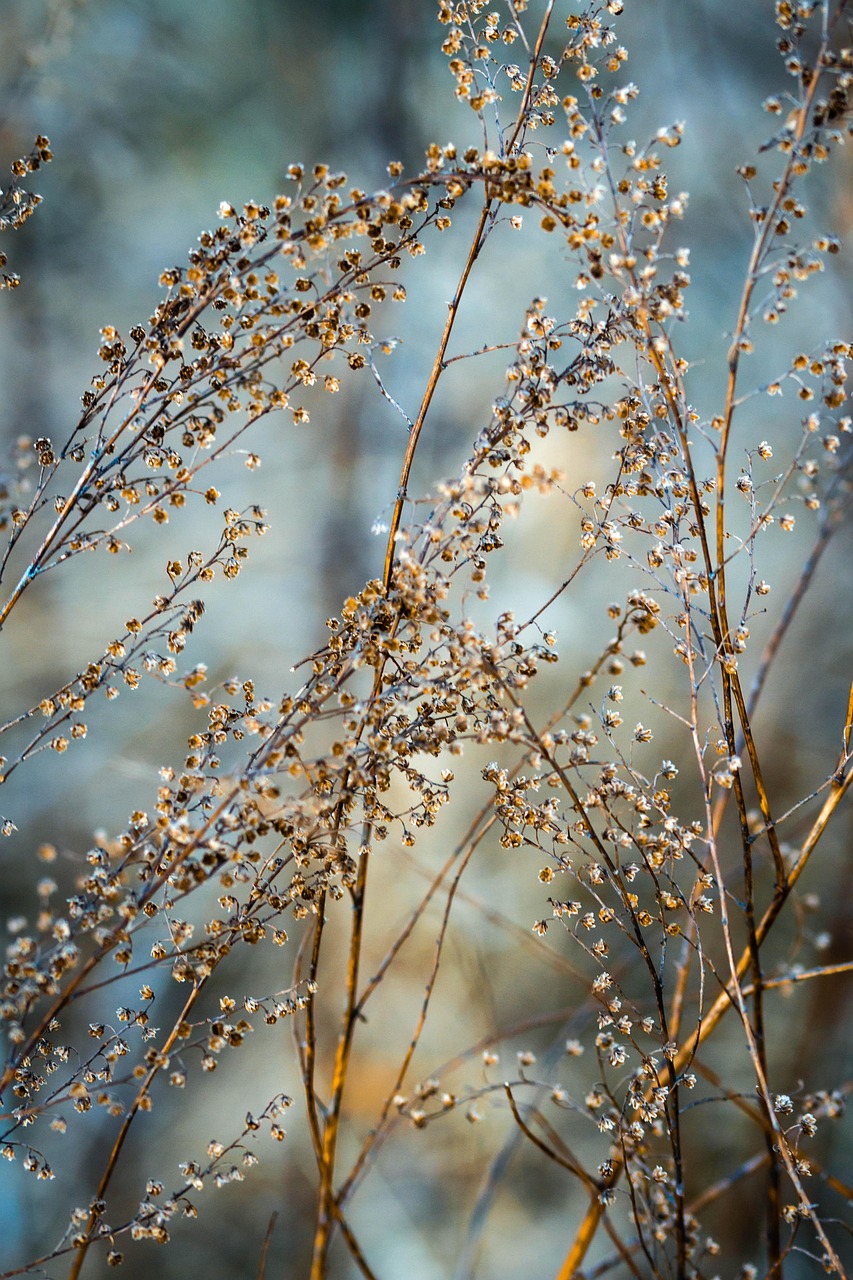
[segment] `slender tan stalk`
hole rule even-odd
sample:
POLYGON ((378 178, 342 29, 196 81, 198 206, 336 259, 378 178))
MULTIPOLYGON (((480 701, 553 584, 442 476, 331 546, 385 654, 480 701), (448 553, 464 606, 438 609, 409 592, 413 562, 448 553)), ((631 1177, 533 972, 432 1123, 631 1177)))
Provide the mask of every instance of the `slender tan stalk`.
POLYGON ((275 1211, 271 1216, 264 1238, 260 1255, 257 1276, 257 1280, 265 1280, 268 1253, 278 1215, 275 1211))
MULTIPOLYGON (((320 1165, 319 1208, 312 1261, 311 1280, 322 1280, 326 1274, 328 1251, 333 1223, 334 1173, 341 1104, 348 1070, 356 1017, 358 972, 363 934, 364 908, 368 855, 363 853, 359 865, 358 878, 353 897, 353 918, 347 976, 347 1001, 336 1055, 328 1106, 326 1110, 320 1165)), ((494 203, 487 199, 482 206, 465 264, 454 294, 419 411, 412 425, 402 466, 398 491, 391 517, 386 549, 383 583, 386 593, 391 589, 397 539, 415 453, 437 385, 444 370, 444 359, 465 289, 482 246, 494 203)), ((509 145, 510 150, 520 134, 537 64, 549 23, 554 1, 549 0, 530 63, 527 86, 509 145)), ((400 1073, 404 1074, 417 1042, 416 1032, 400 1073)), ((377 675, 375 694, 381 689, 381 668, 377 675)), ((429 1000, 429 986, 421 1026, 429 1000)))
POLYGON ((356 883, 352 893, 352 921, 346 980, 346 1005, 336 1052, 328 1105, 325 1110, 320 1165, 320 1180, 317 1223, 312 1256, 311 1280, 322 1280, 326 1273, 332 1227, 336 1219, 334 1208, 334 1173, 342 1103, 356 1022, 355 1013, 358 989, 359 971, 364 925, 365 896, 369 855, 365 852, 360 859, 356 883))
MULTIPOLYGON (((158 1055, 158 1060, 147 1072, 128 1111, 113 1145, 108 1161, 98 1185, 94 1200, 102 1201, 117 1166, 121 1152, 133 1122, 141 1107, 149 1095, 152 1083, 162 1068, 162 1060, 167 1057, 179 1036, 182 1024, 187 1019, 203 988, 204 983, 194 986, 158 1055)), ((76 1253, 69 1274, 69 1280, 78 1280, 90 1246, 93 1241, 92 1233, 97 1223, 97 1215, 90 1214, 85 1238, 76 1253)))

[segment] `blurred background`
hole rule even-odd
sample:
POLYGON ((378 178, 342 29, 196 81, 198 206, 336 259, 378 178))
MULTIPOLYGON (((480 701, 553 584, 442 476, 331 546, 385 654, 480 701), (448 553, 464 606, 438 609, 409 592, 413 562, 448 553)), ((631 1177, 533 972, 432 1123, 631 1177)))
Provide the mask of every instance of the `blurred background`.
MULTIPOLYGON (((94 371, 100 326, 128 327, 153 312, 161 269, 182 261, 223 200, 271 202, 292 162, 325 161, 367 191, 385 185, 391 159, 416 172, 429 142, 480 143, 472 112, 455 101, 432 4, 424 0, 240 0, 4 0, 0 49, 0 165, 28 151, 36 132, 49 134, 56 160, 32 181, 45 202, 23 230, 2 245, 23 285, 0 297, 0 378, 4 453, 23 435, 65 440, 94 371)), ((371 531, 389 516, 406 441, 405 427, 366 374, 321 405, 307 428, 268 418, 254 443, 264 462, 259 474, 226 463, 218 484, 233 508, 260 501, 272 527, 237 582, 215 592, 186 656, 209 665, 212 682, 237 673, 274 699, 297 682, 290 667, 324 640, 324 619, 383 566, 384 538, 371 531)), ((631 53, 626 74, 642 88, 630 132, 640 140, 681 119, 686 143, 667 157, 670 189, 690 191, 689 213, 677 237, 691 248, 690 324, 682 338, 695 405, 704 416, 722 405, 727 344, 752 233, 736 168, 774 129, 759 103, 785 88, 768 4, 733 5, 727 0, 660 0, 653 6, 627 5, 620 37, 631 53)), ((381 1278, 544 1277, 555 1271, 584 1203, 568 1177, 520 1142, 500 1096, 482 1101, 479 1125, 455 1113, 419 1132, 399 1126, 353 1202, 352 1222, 381 1278)), ((453 1061, 442 1082, 475 1085, 483 1079, 480 1042, 505 1034, 490 1080, 515 1073, 517 1049, 538 1054, 536 1071, 582 1097, 588 1073, 561 1055, 566 1038, 588 1031, 592 1018, 568 938, 534 939, 530 924, 548 912, 535 865, 520 867, 495 846, 474 860, 455 911, 432 1019, 410 1080, 426 1078, 453 1061)), ((130 809, 150 807, 160 764, 180 764, 185 736, 199 725, 186 701, 150 682, 94 716, 90 738, 60 760, 47 752, 4 786, 3 807, 18 829, 0 850, 0 896, 6 916, 33 915, 34 850, 45 840, 59 849, 55 878, 68 886, 95 831, 120 831, 130 809)), ((166 555, 196 544, 190 515, 132 533, 133 555, 92 578, 88 557, 31 591, 4 635, 0 678, 4 720, 76 673, 160 587, 166 555)), ((836 758, 851 667, 851 540, 840 532, 788 640, 759 719, 771 790, 783 810, 827 776, 836 758)), ((314 1211, 314 1168, 296 1105, 282 1147, 268 1143, 247 1182, 202 1195, 202 1223, 177 1227, 170 1247, 128 1246, 124 1274, 173 1280, 196 1268, 212 1280, 255 1276, 267 1221, 277 1212, 267 1273, 288 1280, 306 1276, 314 1211)), ((131 1209, 151 1175, 176 1180, 176 1164, 238 1128, 244 1111, 279 1091, 300 1094, 287 1027, 263 1028, 201 1088, 171 1093, 138 1123, 114 1196, 131 1209)), ((516 338, 531 297, 545 295, 552 314, 573 312, 572 266, 537 232, 512 242, 506 228, 488 243, 454 339, 453 354, 516 338)), ((7 1168, 0 1210, 0 1263, 5 1270, 51 1248, 75 1203, 85 1203, 96 1185, 115 1121, 91 1114, 51 1156, 60 1176, 47 1185, 7 1168)), ((402 343, 384 367, 390 393, 414 417, 467 244, 465 213, 405 274, 411 302, 386 322, 402 343)), ((777 1001, 779 1087, 840 1088, 849 1075, 852 1044, 843 977, 777 1001)), ((383 1009, 360 1034, 357 1084, 346 1097, 356 1131, 370 1128, 414 1023, 430 964, 438 915, 431 913, 383 993, 383 1009)), ((577 557, 577 516, 554 498, 526 514, 494 575, 493 616, 510 602, 521 616, 540 605, 577 557)), ((412 493, 457 470, 502 386, 506 354, 458 363, 445 378, 418 455, 412 493)), ((810 908, 795 939, 806 966, 850 957, 850 820, 842 815, 809 876, 810 908)), ((848 248, 811 284, 749 369, 757 383, 780 372, 790 353, 849 330, 848 248)), ((615 584, 587 579, 549 614, 563 661, 540 696, 543 715, 597 655, 614 629, 605 612, 615 584)), ((486 793, 472 768, 471 804, 459 803, 416 860, 389 848, 373 963, 486 793)), ((812 175, 812 224, 846 235, 853 220, 849 154, 812 175)), ((780 454, 798 438, 799 407, 788 399, 755 401, 742 449, 768 436, 780 454)), ((769 543, 762 572, 781 598, 796 579, 815 529, 803 513, 794 536, 769 543)), ((589 431, 549 444, 547 456, 574 481, 605 474, 610 451, 589 431)), ((760 1255, 753 1211, 728 1202, 719 1227, 729 1265, 760 1255)), ((722 1171, 753 1152, 734 1113, 707 1128, 708 1162, 722 1171)), ((259 953, 245 990, 288 985, 273 956, 259 953)), ((840 1135, 820 1149, 840 1177, 853 1178, 840 1135)), ((570 1135, 592 1166, 602 1157, 596 1133, 570 1135)), ((720 1059, 741 1048, 733 1027, 720 1059)), ((93 1249, 85 1274, 107 1271, 93 1249)), ((553 24, 553 52, 562 48, 562 18, 553 24)), ((638 698, 643 679, 629 672, 624 682, 638 698)), ((795 1258, 791 1277, 814 1274, 795 1258)), ((335 1275, 352 1274, 341 1252, 335 1275)))

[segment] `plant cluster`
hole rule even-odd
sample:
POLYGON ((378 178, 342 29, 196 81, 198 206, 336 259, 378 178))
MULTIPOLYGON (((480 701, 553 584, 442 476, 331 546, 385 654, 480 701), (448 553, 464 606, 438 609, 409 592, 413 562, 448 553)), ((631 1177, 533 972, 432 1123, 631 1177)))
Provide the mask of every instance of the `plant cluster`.
MULTIPOLYGON (((289 191, 266 204, 224 205, 183 266, 164 271, 156 311, 126 335, 104 326, 97 371, 65 440, 19 438, 3 488, 0 626, 9 634, 25 596, 72 559, 125 554, 142 520, 187 525, 204 507, 221 513, 218 538, 167 559, 161 588, 81 670, 4 720, 3 783, 40 753, 72 751, 102 703, 154 679, 187 691, 199 719, 180 767, 162 767, 156 794, 81 857, 70 895, 52 877, 56 846, 41 844, 34 917, 11 922, 0 1006, 8 1047, 2 1078, 1 1154, 45 1183, 56 1177, 39 1132, 66 1133, 100 1108, 113 1117, 98 1183, 39 1258, 6 1266, 4 1277, 67 1263, 75 1280, 95 1249, 119 1265, 129 1239, 165 1242, 205 1185, 239 1181, 256 1159, 256 1132, 282 1139, 290 1096, 251 1100, 243 1129, 182 1164, 173 1184, 151 1176, 136 1211, 116 1218, 110 1187, 136 1117, 216 1068, 220 1056, 285 1017, 296 1025, 293 1088, 306 1112, 318 1183, 311 1280, 333 1274, 336 1239, 361 1275, 375 1276, 349 1207, 383 1141, 495 1098, 536 1152, 577 1181, 588 1205, 569 1238, 558 1280, 581 1276, 592 1242, 610 1241, 594 1273, 711 1279, 727 1249, 703 1228, 703 1213, 748 1187, 768 1206, 751 1273, 779 1279, 793 1260, 843 1277, 851 1230, 841 1219, 851 1190, 812 1154, 816 1133, 843 1115, 846 1085, 831 1073, 783 1089, 773 1055, 780 992, 852 966, 801 965, 785 928, 803 910, 799 884, 851 785, 851 702, 837 710, 838 757, 816 762, 808 795, 778 800, 755 719, 783 640, 850 502, 849 341, 829 335, 780 358, 772 381, 751 383, 747 358, 839 244, 829 233, 802 238, 808 177, 846 139, 852 65, 842 1, 775 4, 786 91, 764 102, 776 130, 757 159, 739 168, 755 233, 734 317, 718 411, 705 418, 692 404, 690 363, 681 353, 691 255, 677 240, 688 196, 671 190, 664 163, 685 132, 673 123, 639 144, 624 129, 639 88, 627 79, 617 0, 559 18, 550 0, 531 26, 525 0, 490 9, 483 0, 439 0, 444 46, 457 97, 471 108, 483 138, 477 146, 432 145, 416 177, 390 163, 388 189, 367 194, 324 166, 291 165, 289 191), (205 664, 183 665, 212 581, 237 577, 269 519, 261 504, 234 510, 216 487, 217 463, 239 450, 250 471, 260 464, 257 424, 276 413, 302 425, 359 370, 405 417, 409 436, 378 575, 344 601, 294 692, 265 696, 248 676, 211 685, 205 664), (567 1043, 564 1081, 538 1074, 533 1053, 521 1052, 512 1078, 494 1080, 495 1045, 484 1048, 485 1083, 412 1082, 410 1068, 431 1010, 444 941, 465 870, 488 847, 541 887, 535 945, 574 950, 587 988, 582 1034, 567 1043), (415 502, 410 472, 438 385, 456 359, 451 341, 468 282, 492 236, 520 233, 531 220, 550 236, 556 268, 577 288, 569 313, 531 298, 500 389, 458 473, 415 502), (403 267, 470 205, 474 229, 418 410, 397 406, 379 366, 390 346, 373 320, 406 298, 403 267), (443 903, 440 931, 415 1030, 404 1034, 383 1107, 353 1158, 340 1156, 365 1009, 433 903, 443 903), (406 875, 406 852, 473 794, 455 776, 472 761, 482 784, 465 834, 422 894, 413 875, 411 915, 368 981, 372 865, 384 847, 406 875), (550 520, 577 531, 575 563, 560 566, 537 609, 488 615, 490 570, 523 507, 548 498, 550 520), (559 658, 548 614, 594 576, 613 575, 612 634, 544 710, 534 694, 559 658), (721 1180, 706 1177, 695 1112, 699 1098, 748 1118, 751 1153, 721 1180), (764 545, 791 532, 798 514, 814 530, 811 556, 778 607, 763 574, 764 545), (284 985, 237 998, 227 983, 236 955, 270 944, 291 957, 284 985), (592 436, 606 479, 568 477, 551 447, 572 432, 592 436), (750 1088, 723 1079, 706 1061, 705 1044, 734 1022, 750 1088), (760 395, 787 396, 789 434, 753 440, 750 419, 760 395), (343 1009, 329 1060, 317 1029, 342 999, 327 957, 330 937, 346 939, 343 1009), (173 981, 183 988, 178 1014, 160 1029, 152 1021, 173 981), (111 991, 131 977, 139 997, 113 1013, 111 991), (599 1144, 595 1163, 575 1151, 577 1132, 599 1144), (653 743, 663 731, 678 747, 661 760, 653 743)), ((1 226, 19 227, 38 202, 17 181, 51 156, 41 136, 0 205, 1 226)))

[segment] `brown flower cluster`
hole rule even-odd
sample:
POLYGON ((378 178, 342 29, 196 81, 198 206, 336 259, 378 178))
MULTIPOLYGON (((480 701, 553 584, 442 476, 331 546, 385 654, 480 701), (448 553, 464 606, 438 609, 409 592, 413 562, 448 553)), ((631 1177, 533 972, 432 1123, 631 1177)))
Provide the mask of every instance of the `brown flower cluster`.
MULTIPOLYGON (((794 1251, 843 1276, 843 1231, 825 1197, 850 1191, 809 1152, 816 1133, 843 1115, 843 1081, 819 1078, 793 1085, 772 1053, 777 993, 851 967, 797 964, 770 945, 805 909, 797 884, 849 789, 851 709, 838 709, 839 757, 815 763, 809 793, 780 810, 754 715, 820 556, 850 511, 849 341, 823 335, 809 352, 782 352, 773 379, 755 386, 745 368, 763 323, 775 324, 839 243, 823 231, 804 239, 806 178, 845 139, 853 54, 841 46, 843 3, 776 4, 787 91, 764 106, 791 112, 760 158, 740 168, 754 233, 714 414, 697 411, 680 339, 690 284, 689 251, 676 241, 688 196, 673 192, 663 163, 685 134, 676 122, 641 144, 623 134, 638 87, 626 79, 617 0, 566 15, 567 44, 558 51, 554 0, 530 23, 525 0, 491 12, 483 0, 439 1, 443 46, 457 97, 471 107, 485 140, 477 146, 431 145, 415 178, 389 164, 390 188, 366 195, 324 165, 290 167, 288 194, 237 209, 226 202, 183 266, 164 271, 156 311, 125 336, 105 325, 95 374, 67 440, 19 439, 0 509, 3 632, 15 626, 23 597, 77 556, 125 555, 144 516, 161 526, 184 509, 222 512, 215 544, 169 555, 160 590, 84 668, 6 719, 3 783, 44 750, 62 754, 87 735, 96 704, 154 679, 187 691, 199 718, 179 768, 164 766, 151 800, 81 857, 70 896, 48 874, 57 849, 42 844, 34 918, 11 922, 0 1003, 9 1051, 1 1079, 0 1150, 16 1168, 54 1179, 40 1131, 61 1135, 100 1110, 106 1139, 99 1182, 33 1267, 68 1255, 74 1280, 95 1246, 118 1266, 125 1239, 167 1242, 176 1216, 195 1216, 198 1190, 243 1179, 261 1129, 280 1141, 290 1096, 252 1102, 242 1130, 183 1163, 174 1187, 152 1175, 136 1212, 113 1215, 110 1186, 134 1120, 284 1018, 296 1025, 292 1094, 302 1092, 318 1186, 311 1280, 334 1274, 330 1249, 339 1240, 363 1276, 375 1275, 350 1221, 350 1202, 382 1143, 462 1110, 473 1124, 493 1101, 537 1153, 577 1182, 584 1207, 570 1233, 559 1280, 579 1275, 593 1239, 607 1235, 612 1253, 594 1273, 711 1277, 722 1245, 703 1226, 703 1214, 761 1180, 764 1274, 778 1278, 794 1251), (463 202, 475 206, 476 226, 406 449, 381 573, 345 600, 295 691, 263 696, 250 677, 209 686, 205 664, 182 665, 212 581, 235 579, 269 520, 262 504, 234 510, 216 487, 217 465, 240 442, 250 471, 259 465, 256 425, 274 411, 308 424, 310 387, 333 394, 350 375, 375 367, 374 314, 405 299, 404 271, 463 202), (449 923, 465 871, 487 846, 541 904, 525 942, 581 967, 577 1020, 561 1064, 541 1068, 526 1048, 498 1079, 496 1043, 473 1045, 485 1078, 456 1080, 451 1065, 414 1084, 409 1069, 432 1006, 449 923), (578 298, 569 314, 531 299, 502 384, 460 470, 415 503, 409 477, 469 278, 498 226, 518 231, 529 213, 550 237, 578 298), (405 1033, 372 1128, 347 1135, 345 1089, 357 1083, 363 1013, 431 903, 445 903, 415 1029, 405 1033), (391 850, 404 879, 411 848, 477 795, 463 834, 422 894, 412 873, 412 912, 369 981, 363 975, 377 853, 391 850), (547 498, 552 526, 574 530, 575 552, 531 608, 525 596, 489 617, 493 567, 519 518, 547 498), (553 682, 557 638, 546 614, 602 575, 612 586, 607 636, 575 674, 553 682), (707 1177, 693 1119, 697 1100, 740 1111, 750 1135, 723 1179, 707 1177), (793 530, 798 512, 813 531, 813 553, 787 598, 768 614, 765 547, 793 530), (235 956, 271 944, 291 958, 282 985, 238 998, 229 987, 235 956), (807 412, 780 441, 751 438, 750 401, 786 393, 807 412), (595 479, 568 475, 551 446, 588 436, 602 465, 595 479), (733 1021, 742 1060, 728 1082, 705 1055, 733 1021), (333 945, 347 953, 343 995, 321 968, 333 945), (180 984, 180 1013, 158 1027, 164 984, 180 984), (113 1012, 110 993, 132 976, 140 996, 113 1012), (330 1052, 318 1023, 338 1017, 330 1052), (473 762, 474 791, 456 776, 473 762)), ((0 225, 20 226, 38 202, 16 182, 51 157, 42 137, 2 198, 0 225)))

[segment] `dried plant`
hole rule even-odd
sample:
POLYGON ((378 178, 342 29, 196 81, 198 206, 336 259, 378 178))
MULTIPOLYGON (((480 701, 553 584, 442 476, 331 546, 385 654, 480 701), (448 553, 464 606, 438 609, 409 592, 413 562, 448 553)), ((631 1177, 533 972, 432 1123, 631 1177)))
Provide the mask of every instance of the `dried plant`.
MULTIPOLYGON (((170 556, 161 589, 82 670, 5 719, 4 783, 41 753, 73 751, 98 703, 154 679, 188 691, 199 720, 181 769, 163 767, 156 795, 80 858, 69 897, 44 873, 32 922, 13 922, 0 1007, 9 1047, 2 1076, 1 1153, 74 1206, 61 1237, 2 1275, 80 1273, 98 1256, 119 1265, 129 1240, 165 1241, 205 1186, 237 1181, 256 1160, 258 1130, 280 1139, 291 1096, 241 1097, 246 1124, 183 1164, 173 1184, 150 1176, 137 1211, 116 1217, 111 1187, 138 1115, 162 1104, 264 1025, 291 1020, 296 1061, 287 1078, 306 1115, 318 1187, 311 1279, 375 1268, 352 1226, 351 1203, 385 1141, 425 1142, 422 1132, 460 1111, 476 1123, 489 1099, 561 1186, 576 1181, 587 1210, 562 1226, 560 1278, 609 1274, 681 1278, 726 1275, 850 1274, 850 1188, 815 1156, 820 1132, 842 1117, 847 1084, 816 1052, 798 1086, 784 1069, 781 994, 853 966, 800 962, 801 881, 851 785, 851 702, 836 709, 837 756, 814 760, 808 794, 793 796, 767 780, 768 744, 755 722, 782 644, 850 500, 845 339, 823 334, 808 352, 788 351, 774 326, 838 242, 829 234, 800 235, 811 172, 845 140, 852 65, 842 1, 775 4, 785 91, 764 103, 777 131, 740 171, 754 232, 713 416, 695 410, 683 347, 689 255, 676 238, 688 197, 670 192, 662 158, 683 141, 678 123, 639 145, 623 129, 638 90, 626 77, 617 0, 561 16, 549 0, 532 19, 523 0, 489 11, 482 0, 439 0, 443 52, 482 137, 477 146, 432 146, 415 178, 391 162, 389 189, 366 194, 323 165, 290 167, 290 190, 269 205, 223 206, 186 265, 162 273, 163 297, 147 325, 102 331, 101 364, 67 440, 21 440, 3 489, 2 627, 7 638, 27 594, 80 555, 123 554, 140 523, 207 506, 223 513, 213 546, 170 556), (402 266, 471 206, 474 228, 418 409, 405 409, 409 437, 378 575, 345 601, 295 692, 263 698, 250 677, 210 688, 204 664, 180 665, 213 579, 235 579, 268 518, 261 506, 225 508, 216 465, 239 444, 254 469, 256 423, 276 412, 300 423, 359 369, 397 409, 378 362, 391 343, 373 333, 373 317, 405 299, 402 266), (530 944, 584 975, 563 1063, 540 1071, 530 1050, 500 1079, 496 1043, 460 1044, 461 1061, 414 1084, 410 1068, 431 1011, 449 923, 468 868, 489 849, 521 884, 542 882, 530 944), (418 499, 408 487, 437 387, 456 360, 451 341, 469 281, 499 227, 505 272, 523 219, 550 234, 555 270, 576 284, 577 307, 564 313, 531 299, 502 385, 459 473, 418 499), (367 1132, 350 1125, 346 1099, 358 1089, 364 1012, 435 905, 441 922, 415 1028, 402 1027, 384 1102, 367 1132), (516 515, 548 497, 550 527, 577 531, 575 563, 540 563, 553 578, 535 609, 489 615, 489 577, 516 515), (609 635, 576 672, 562 675, 548 616, 592 578, 612 582, 609 635), (102 1109, 100 1178, 83 1192, 63 1186, 44 1150, 102 1109), (381 849, 391 851, 411 914, 367 979, 364 949, 386 930, 370 869, 381 849), (795 509, 812 528, 812 550, 799 576, 770 598, 764 548, 793 529, 795 509), (406 851, 441 827, 449 802, 471 806, 462 837, 424 888, 406 851), (228 978, 247 947, 282 947, 282 987, 236 998, 228 978), (754 1197, 756 1226, 749 1259, 707 1234, 702 1217, 741 1197, 754 1197), (745 1118, 722 1178, 706 1158, 701 1116, 731 1109, 745 1118), (595 480, 553 466, 555 436, 571 450, 584 434, 594 440, 595 480), (785 393, 777 440, 752 438, 757 397, 785 393), (748 373, 753 343, 768 347, 777 373, 761 386, 748 373), (153 1028, 173 982, 186 993, 169 1025, 153 1028), (730 1025, 723 1076, 707 1053, 730 1025), (113 1014, 116 983, 140 994, 113 1014), (569 38, 558 57, 548 53, 563 22, 569 38), (654 736, 671 741, 674 759, 658 759, 654 736), (328 955, 345 946, 342 986, 328 955), (472 767, 481 789, 453 776, 472 767), (330 1053, 320 1031, 337 1025, 330 1053)), ((37 202, 16 181, 51 156, 42 136, 2 199, 2 226, 18 227, 37 202)), ((272 1228, 251 1227, 264 1272, 272 1228)), ((40 845, 33 864, 54 862, 56 845, 40 845)), ((801 691, 776 689, 798 717, 801 691)))

